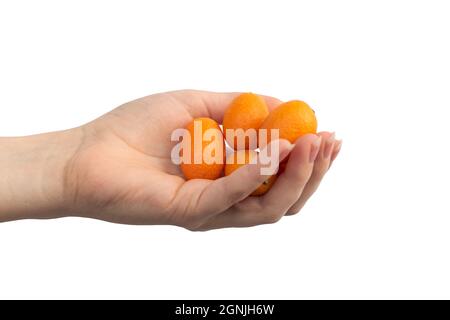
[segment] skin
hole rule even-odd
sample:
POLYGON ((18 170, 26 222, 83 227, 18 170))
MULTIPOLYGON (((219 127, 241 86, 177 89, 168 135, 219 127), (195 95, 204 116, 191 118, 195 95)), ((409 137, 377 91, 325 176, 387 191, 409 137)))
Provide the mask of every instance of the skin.
MULTIPOLYGON (((79 216, 126 224, 163 224, 180 226, 190 230, 206 230, 229 227, 247 227, 276 222, 284 216, 297 213, 317 189, 322 179, 339 152, 341 143, 329 132, 303 136, 293 144, 285 140, 280 140, 280 161, 290 154, 286 169, 268 193, 261 197, 247 197, 268 177, 260 175, 259 164, 242 166, 231 175, 213 181, 196 179, 185 182, 178 166, 172 163, 170 157, 171 149, 177 143, 169 141, 173 129, 182 128, 196 117, 210 117, 220 123, 227 106, 239 93, 217 93, 187 90, 151 95, 125 104, 97 119, 80 127, 64 131, 26 137, 0 138, 0 222, 22 219, 44 219, 71 216, 79 216)), ((263 96, 271 110, 282 102, 274 98, 263 96)))

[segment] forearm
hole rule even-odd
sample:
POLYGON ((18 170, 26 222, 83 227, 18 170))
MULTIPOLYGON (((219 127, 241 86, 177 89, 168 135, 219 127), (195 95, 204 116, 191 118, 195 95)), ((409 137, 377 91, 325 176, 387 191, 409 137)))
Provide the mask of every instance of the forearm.
POLYGON ((77 128, 73 130, 49 133, 25 137, 0 138, 0 222, 12 220, 31 218, 51 218, 63 216, 69 205, 66 192, 65 170, 68 162, 80 144, 80 134, 77 128))

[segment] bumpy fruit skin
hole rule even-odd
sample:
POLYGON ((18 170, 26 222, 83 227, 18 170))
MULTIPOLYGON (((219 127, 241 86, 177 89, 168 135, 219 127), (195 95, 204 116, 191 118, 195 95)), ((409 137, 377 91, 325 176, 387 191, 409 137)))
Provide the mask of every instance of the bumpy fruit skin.
POLYGON ((184 175, 187 180, 196 179, 207 179, 214 180, 222 176, 223 170, 225 165, 222 157, 221 163, 217 163, 207 164, 202 157, 202 163, 198 164, 194 164, 194 122, 201 122, 202 126, 202 155, 204 150, 210 143, 215 143, 212 141, 203 141, 203 134, 209 129, 215 129, 219 130, 221 138, 219 142, 221 146, 224 151, 224 158, 225 156, 225 144, 221 129, 218 123, 212 119, 208 118, 197 118, 187 125, 186 129, 190 132, 191 138, 191 159, 190 163, 181 163, 180 167, 184 175))
MULTIPOLYGON (((257 157, 257 152, 252 150, 239 150, 227 156, 225 170, 225 176, 229 175, 240 167, 250 162, 257 157), (238 163, 243 156, 245 163, 238 163)), ((277 177, 276 175, 271 176, 262 184, 250 195, 254 196, 258 196, 263 195, 271 188, 275 181, 277 177)))
MULTIPOLYGON (((294 100, 282 104, 272 111, 261 125, 260 129, 268 129, 267 135, 268 135, 267 143, 269 143, 272 138, 270 133, 270 129, 279 129, 279 139, 285 139, 293 143, 300 137, 306 134, 315 134, 317 131, 317 120, 314 111, 304 101, 294 100)), ((264 147, 265 145, 261 140, 258 147, 264 147)))
MULTIPOLYGON (((239 149, 237 144, 238 140, 237 137, 234 137, 234 145, 233 142, 233 136, 227 135, 226 129, 242 129, 245 131, 249 129, 254 129, 257 131, 263 122, 269 114, 268 108, 262 97, 252 93, 243 93, 234 99, 224 114, 223 127, 226 139, 231 146, 232 143, 235 150, 239 149)), ((249 141, 247 136, 245 142, 245 149, 249 149, 249 141)))

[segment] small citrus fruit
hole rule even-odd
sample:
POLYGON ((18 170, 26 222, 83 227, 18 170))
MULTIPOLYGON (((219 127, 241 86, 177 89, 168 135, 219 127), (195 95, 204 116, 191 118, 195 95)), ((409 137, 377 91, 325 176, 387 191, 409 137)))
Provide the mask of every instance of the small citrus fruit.
POLYGON ((254 129, 255 135, 254 147, 257 148, 257 133, 259 128, 269 113, 268 108, 263 98, 253 93, 243 93, 235 98, 231 103, 224 115, 223 126, 226 140, 235 150, 242 149, 249 149, 250 145, 248 136, 245 135, 245 131, 249 129, 254 129), (227 129, 232 129, 234 130, 243 129, 238 131, 234 131, 234 134, 227 133, 227 129), (239 141, 241 145, 238 145, 239 141), (244 143, 244 138, 245 140, 245 146, 244 143))
MULTIPOLYGON (((186 129, 190 132, 190 159, 186 162, 182 162, 180 165, 182 172, 187 180, 194 179, 207 179, 214 180, 220 177, 222 174, 224 166, 225 152, 225 145, 221 129, 217 122, 209 118, 197 118, 187 125, 186 129), (214 138, 210 137, 205 140, 205 133, 210 129, 214 129, 208 133, 215 133, 214 138), (199 163, 195 163, 195 157, 196 153, 201 155, 199 163), (196 145, 199 147, 195 150, 195 142, 196 138, 199 143, 196 145), (216 150, 222 149, 221 154, 216 154, 216 150), (197 132, 201 135, 201 137, 195 136, 197 132), (196 128, 200 129, 201 125, 201 130, 196 131, 196 128), (217 148, 212 148, 217 144, 217 148), (210 149, 210 153, 206 152, 210 149), (216 158, 217 161, 212 161, 216 158)), ((183 156, 183 149, 181 152, 181 156, 183 156)))
MULTIPOLYGON (((267 143, 271 142, 271 136, 270 129, 279 129, 279 139, 285 139, 293 143, 300 137, 306 134, 315 134, 317 130, 317 120, 314 112, 309 105, 302 101, 294 100, 282 104, 272 111, 264 121, 259 129, 267 129, 267 143)), ((266 145, 260 140, 259 146, 260 148, 266 145)))

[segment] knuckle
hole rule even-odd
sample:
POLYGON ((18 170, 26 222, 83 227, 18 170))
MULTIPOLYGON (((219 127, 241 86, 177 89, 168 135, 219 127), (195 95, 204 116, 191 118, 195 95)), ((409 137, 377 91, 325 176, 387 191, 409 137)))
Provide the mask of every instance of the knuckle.
POLYGON ((186 229, 190 231, 202 231, 203 221, 203 220, 196 218, 192 218, 188 220, 190 221, 185 221, 181 226, 186 229))
POLYGON ((212 229, 208 227, 203 226, 198 228, 192 231, 196 232, 207 232, 212 230, 212 229))
POLYGON ((196 232, 204 232, 209 231, 209 229, 200 227, 185 227, 185 229, 189 230, 187 231, 196 232))
POLYGON ((276 223, 281 219, 283 215, 277 212, 271 212, 265 216, 264 221, 267 224, 272 224, 276 223))
POLYGON ((286 215, 294 215, 298 214, 301 208, 301 207, 296 205, 296 206, 291 207, 287 212, 286 215))

